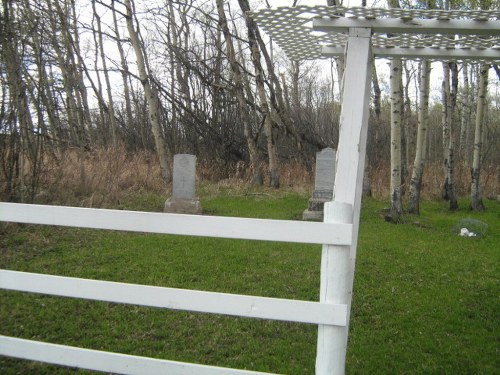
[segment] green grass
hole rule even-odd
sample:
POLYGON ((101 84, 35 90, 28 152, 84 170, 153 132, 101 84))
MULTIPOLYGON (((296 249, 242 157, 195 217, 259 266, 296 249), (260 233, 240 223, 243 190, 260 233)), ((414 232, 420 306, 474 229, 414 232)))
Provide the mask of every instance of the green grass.
MULTIPOLYGON (((382 218, 383 202, 365 199, 362 212, 346 373, 356 374, 498 374, 499 304, 498 272, 500 233, 500 206, 498 202, 486 202, 488 210, 482 214, 473 214, 464 209, 450 214, 443 203, 423 202, 421 219, 407 218, 404 224, 388 224, 382 218), (470 216, 488 223, 489 230, 485 238, 464 238, 456 236, 451 230, 458 220, 470 216)), ((42 226, 4 225, 0 229, 0 268, 60 275, 183 288, 309 300, 318 300, 319 282, 320 246, 128 233, 42 226)), ((314 369, 317 327, 310 325, 268 321, 138 307, 6 291, 0 291, 0 334, 49 342, 168 359, 289 374, 312 374, 314 369)), ((230 189, 202 196, 202 205, 207 214, 299 220, 309 198, 291 193, 257 193, 232 195, 230 189)), ((75 370, 0 357, 0 374, 65 374, 75 370)), ((163 203, 162 196, 134 196, 119 208, 160 211, 163 203)))

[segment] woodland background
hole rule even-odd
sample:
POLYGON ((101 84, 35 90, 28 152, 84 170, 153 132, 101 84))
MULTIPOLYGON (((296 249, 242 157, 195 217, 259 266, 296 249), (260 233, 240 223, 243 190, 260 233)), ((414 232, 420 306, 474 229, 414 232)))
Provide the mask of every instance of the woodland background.
MULTIPOLYGON (((287 60, 277 46, 261 33, 245 12, 271 4, 264 2, 209 0, 205 1, 141 0, 2 0, 0 21, 0 199, 7 201, 103 206, 116 205, 126 194, 169 190, 173 154, 192 153, 198 157, 198 179, 223 184, 250 184, 312 190, 315 153, 326 146, 337 148, 340 107, 339 85, 343 61, 297 62, 287 60)), ((430 67, 433 73, 426 98, 421 92, 427 66, 420 61, 402 61, 399 69, 391 65, 390 77, 380 71, 388 62, 377 63, 374 73, 367 158, 366 193, 392 200, 395 215, 402 207, 394 206, 394 196, 402 202, 410 187, 416 152, 420 146, 425 164, 418 195, 427 198, 450 198, 446 191, 450 144, 453 152, 453 186, 455 197, 470 196, 474 177, 474 150, 478 150, 480 198, 497 198, 500 190, 500 72, 498 66, 435 61, 430 67), (399 168, 400 178, 395 196, 391 151, 395 102, 400 116, 399 168), (417 145, 419 113, 429 98, 425 143, 417 145), (393 91, 395 74, 402 88, 393 91)), ((499 9, 498 1, 397 2, 391 1, 386 6, 455 9, 499 9)), ((341 5, 329 0, 327 5, 341 5)))

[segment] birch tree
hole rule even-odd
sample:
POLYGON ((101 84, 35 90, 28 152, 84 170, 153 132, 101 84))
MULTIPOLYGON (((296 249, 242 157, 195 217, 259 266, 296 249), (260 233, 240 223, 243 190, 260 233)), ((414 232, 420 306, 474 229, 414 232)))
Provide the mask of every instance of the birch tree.
MULTIPOLYGON (((120 71, 122 79, 123 89, 124 98, 125 102, 126 123, 127 127, 133 127, 133 120, 131 98, 129 83, 128 64, 123 47, 121 37, 120 30, 118 26, 117 13, 115 6, 116 0, 111 0, 111 7, 113 22, 113 29, 115 36, 116 45, 119 53, 120 59, 120 71)), ((144 141, 144 137, 140 138, 144 141)))
MULTIPOLYGON (((403 211, 402 198, 402 176, 401 153, 401 132, 403 103, 402 80, 402 63, 400 58, 393 58, 390 63, 390 86, 391 124, 391 144, 390 146, 391 154, 390 200, 391 204, 390 211, 392 219, 397 221, 403 211)), ((394 8, 399 8, 399 0, 388 0, 389 7, 394 8)))
POLYGON ((391 176, 390 185, 391 217, 395 220, 403 213, 402 198, 402 193, 401 189, 402 185, 401 160, 401 149, 402 99, 402 64, 400 58, 393 58, 391 61, 391 73, 390 77, 391 87, 391 95, 390 99, 391 105, 391 176))
POLYGON ((409 197, 409 205, 408 209, 409 213, 419 215, 419 207, 420 197, 425 160, 425 152, 427 137, 427 132, 429 116, 428 110, 429 104, 430 63, 427 59, 421 62, 421 69, 419 96, 418 123, 415 156, 410 184, 409 197))
POLYGON ((22 52, 26 46, 19 46, 19 42, 23 42, 16 27, 18 23, 13 0, 2 0, 3 10, 2 21, 0 30, 1 52, 2 61, 5 65, 6 79, 9 91, 10 103, 13 107, 10 111, 12 115, 12 122, 17 121, 17 127, 13 123, 11 137, 14 139, 19 139, 19 145, 17 148, 17 181, 13 181, 11 194, 22 202, 27 199, 26 194, 27 187, 25 177, 25 171, 30 160, 34 162, 36 155, 33 133, 34 127, 30 112, 29 103, 28 90, 26 86, 26 81, 22 74, 23 60, 22 52), (16 184, 19 188, 15 189, 16 184))
MULTIPOLYGON (((275 136, 273 127, 274 123, 272 115, 272 108, 267 98, 266 90, 264 84, 265 77, 263 68, 261 62, 261 53, 259 48, 256 22, 245 14, 246 24, 247 28, 252 62, 254 67, 255 72, 256 88, 264 123, 264 131, 266 136, 267 144, 269 175, 270 179, 269 183, 271 187, 278 188, 280 184, 279 160, 275 136)), ((249 5, 247 0, 238 0, 241 9, 244 12, 250 9, 249 5)))
POLYGON ((484 112, 486 101, 488 78, 488 74, 490 66, 483 63, 480 68, 478 94, 475 127, 473 158, 471 173, 471 209, 475 211, 484 211, 484 205, 481 198, 480 179, 480 170, 481 152, 483 144, 483 132, 484 112))
POLYGON ((92 0, 92 6, 97 25, 97 36, 98 42, 95 48, 99 50, 105 81, 108 100, 108 114, 110 126, 111 133, 111 137, 112 145, 116 147, 117 143, 117 124, 115 116, 114 103, 111 84, 108 71, 104 45, 101 18, 98 13, 95 6, 96 0, 92 0))
POLYGON ((442 197, 449 201, 449 209, 454 210, 458 209, 458 203, 456 195, 456 188, 454 179, 455 165, 455 144, 453 131, 455 119, 455 112, 458 83, 458 71, 456 63, 443 62, 443 75, 442 92, 443 110, 442 117, 443 139, 444 169, 445 176, 442 197))
POLYGON ((229 28, 226 15, 224 9, 224 4, 223 0, 216 0, 217 8, 219 19, 219 26, 222 30, 226 44, 226 49, 227 55, 234 78, 234 90, 237 97, 240 112, 240 116, 243 122, 245 137, 247 143, 250 161, 253 171, 253 183, 257 185, 262 185, 263 181, 260 163, 260 158, 256 143, 251 126, 251 122, 246 102, 244 91, 244 85, 242 73, 240 66, 237 60, 233 40, 229 28))
POLYGON ((131 0, 123 0, 126 7, 126 20, 127 28, 132 46, 136 57, 137 67, 141 83, 144 90, 149 110, 149 116, 156 149, 159 160, 162 176, 166 182, 171 182, 171 172, 169 162, 170 159, 166 145, 161 124, 160 102, 157 89, 149 73, 146 69, 146 60, 147 56, 144 47, 139 37, 138 32, 134 25, 134 13, 131 0))
POLYGON ((469 67, 467 63, 462 64, 463 89, 463 93, 461 97, 461 116, 459 144, 459 158, 463 161, 464 165, 468 164, 470 159, 469 158, 468 146, 467 142, 471 119, 471 103, 473 99, 471 96, 471 88, 469 82, 469 67))

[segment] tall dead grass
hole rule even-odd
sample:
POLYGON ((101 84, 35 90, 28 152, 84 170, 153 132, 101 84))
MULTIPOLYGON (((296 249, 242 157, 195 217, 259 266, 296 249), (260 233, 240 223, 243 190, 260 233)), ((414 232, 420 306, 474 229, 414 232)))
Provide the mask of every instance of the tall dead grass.
MULTIPOLYGON (((158 160, 155 153, 146 151, 129 153, 123 147, 114 149, 96 149, 84 152, 73 150, 66 151, 62 159, 46 158, 43 172, 41 176, 39 193, 35 197, 35 203, 69 205, 89 207, 115 207, 132 196, 143 193, 163 195, 167 198, 170 193, 171 185, 164 182, 161 176, 158 160)), ((210 161, 198 161, 197 170, 198 183, 213 185, 225 188, 247 189, 251 188, 253 174, 247 164, 242 162, 229 164, 222 161, 212 160, 210 161)), ((282 165, 280 173, 281 187, 286 190, 291 190, 307 196, 312 192, 314 185, 314 170, 296 161, 290 161, 282 165)), ((434 200, 440 199, 444 173, 440 164, 426 165, 423 178, 422 199, 434 200)), ((389 195, 390 169, 388 164, 372 168, 371 179, 372 195, 379 199, 388 199, 389 195)), ((484 198, 496 198, 500 191, 500 168, 496 164, 483 167, 481 174, 482 194, 484 198)), ((456 169, 456 188, 459 197, 467 197, 470 191, 470 171, 465 165, 458 165, 456 169)), ((410 176, 409 172, 404 187, 408 190, 410 176)), ((263 166, 263 173, 267 176, 267 170, 263 166)))
POLYGON ((40 191, 35 198, 35 202, 92 207, 104 207, 115 206, 125 199, 129 195, 144 192, 166 193, 167 185, 163 182, 157 157, 154 153, 143 151, 130 154, 123 148, 116 149, 98 149, 87 152, 75 151, 66 151, 63 157, 58 160, 53 158, 45 162, 46 167, 40 182, 40 191))
MULTIPOLYGON (((444 181, 444 170, 441 164, 437 163, 425 165, 422 184, 421 198, 425 200, 441 200, 444 181)), ((500 167, 497 165, 487 165, 482 167, 481 174, 481 186, 483 199, 496 199, 500 191, 500 167)), ((373 196, 380 199, 388 198, 390 186, 390 165, 387 163, 374 168, 371 176, 373 196)), ((470 194, 471 180, 470 167, 463 164, 457 164, 455 171, 456 192, 458 197, 468 197, 470 194)), ((408 193, 411 176, 411 170, 409 170, 404 181, 404 191, 408 193)))

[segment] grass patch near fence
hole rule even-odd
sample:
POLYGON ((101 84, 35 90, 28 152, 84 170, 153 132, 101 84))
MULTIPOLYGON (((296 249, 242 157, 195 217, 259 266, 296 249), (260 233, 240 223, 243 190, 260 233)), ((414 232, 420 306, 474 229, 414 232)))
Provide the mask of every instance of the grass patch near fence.
MULTIPOLYGON (((347 374, 495 374, 499 368, 498 353, 499 326, 497 315, 499 308, 498 268, 500 249, 500 203, 488 200, 485 214, 472 214, 465 209, 450 213, 444 203, 423 202, 421 218, 407 217, 403 224, 386 223, 381 212, 386 203, 369 199, 363 203, 347 364, 347 374), (451 231, 454 225, 465 216, 485 221, 490 228, 484 238, 462 238, 451 231)), ((282 243, 143 234, 55 227, 0 224, 0 268, 86 278, 183 288, 309 300, 318 300, 319 282, 320 246, 282 243)), ((310 325, 268 321, 156 309, 6 291, 0 290, 0 334, 61 344, 174 360, 289 374, 312 374, 314 369, 317 327, 310 325)), ((206 189, 201 197, 206 214, 299 220, 309 198, 304 195, 263 191, 217 191, 206 189)), ((67 374, 75 370, 0 357, 0 373, 67 374)), ((120 204, 121 209, 161 210, 164 198, 154 195, 138 195, 120 204)))

